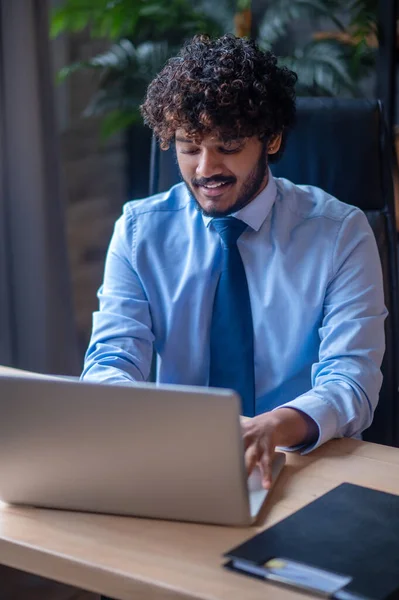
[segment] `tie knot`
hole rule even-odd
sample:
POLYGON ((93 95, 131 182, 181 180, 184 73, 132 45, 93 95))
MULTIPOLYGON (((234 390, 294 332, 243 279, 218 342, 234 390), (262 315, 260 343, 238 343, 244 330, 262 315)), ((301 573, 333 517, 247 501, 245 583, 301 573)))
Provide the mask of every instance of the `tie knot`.
POLYGON ((230 247, 236 244, 238 239, 243 232, 247 227, 246 223, 237 219, 234 217, 222 217, 220 218, 215 218, 212 220, 212 224, 215 229, 219 234, 225 246, 230 247))

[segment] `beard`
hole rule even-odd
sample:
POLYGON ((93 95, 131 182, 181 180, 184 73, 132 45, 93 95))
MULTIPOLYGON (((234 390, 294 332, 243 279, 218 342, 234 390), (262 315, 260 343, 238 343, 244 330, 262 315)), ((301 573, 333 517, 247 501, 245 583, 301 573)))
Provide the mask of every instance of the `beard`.
POLYGON ((243 183, 239 191, 238 197, 234 204, 224 211, 220 211, 216 209, 208 211, 203 209, 195 196, 195 185, 203 185, 208 182, 223 182, 236 183, 236 178, 230 177, 228 178, 219 176, 215 176, 207 180, 204 178, 197 180, 193 179, 190 183, 184 179, 180 171, 180 175, 186 186, 189 193, 196 205, 197 210, 206 216, 215 218, 227 216, 243 208, 253 200, 257 196, 261 189, 262 184, 267 176, 268 165, 267 160, 267 144, 263 143, 261 154, 256 165, 243 183))

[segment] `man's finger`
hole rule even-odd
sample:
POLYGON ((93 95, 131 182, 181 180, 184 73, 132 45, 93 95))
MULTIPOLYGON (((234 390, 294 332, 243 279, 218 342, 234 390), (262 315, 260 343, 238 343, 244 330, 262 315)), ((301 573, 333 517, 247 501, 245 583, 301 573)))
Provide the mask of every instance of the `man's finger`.
POLYGON ((247 432, 243 432, 243 436, 242 437, 244 445, 244 450, 245 452, 249 449, 248 448, 254 445, 254 436, 247 432))
POLYGON ((262 485, 264 489, 270 489, 272 482, 272 470, 274 455, 274 448, 269 446, 265 446, 258 460, 261 471, 262 477, 262 485))
POLYGON ((249 418, 241 417, 241 419, 246 419, 241 421, 241 429, 242 437, 244 444, 244 449, 245 451, 253 444, 256 437, 254 430, 253 423, 252 424, 253 419, 249 418))
POLYGON ((245 456, 245 464, 248 475, 249 476, 255 467, 258 461, 258 452, 257 445, 253 444, 246 449, 245 456))

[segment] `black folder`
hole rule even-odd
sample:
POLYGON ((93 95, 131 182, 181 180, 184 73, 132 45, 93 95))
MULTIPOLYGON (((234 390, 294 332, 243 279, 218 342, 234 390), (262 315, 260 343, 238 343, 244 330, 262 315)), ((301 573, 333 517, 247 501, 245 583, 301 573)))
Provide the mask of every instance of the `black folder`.
POLYGON ((253 576, 282 583, 341 600, 360 598, 372 600, 388 600, 399 599, 399 496, 347 483, 343 483, 270 528, 253 537, 224 555, 229 559, 225 567, 253 576))

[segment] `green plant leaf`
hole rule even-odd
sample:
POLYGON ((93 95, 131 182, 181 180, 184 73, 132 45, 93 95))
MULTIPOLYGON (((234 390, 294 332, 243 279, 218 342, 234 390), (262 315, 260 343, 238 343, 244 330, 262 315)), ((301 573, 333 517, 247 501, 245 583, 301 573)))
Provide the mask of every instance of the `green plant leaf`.
POLYGON ((55 38, 62 33, 66 29, 66 25, 64 16, 58 12, 53 11, 50 21, 50 37, 55 38))
MULTIPOLYGON (((215 35, 221 35, 228 32, 232 33, 234 30, 234 17, 236 8, 235 1, 237 0, 227 0, 215 2, 215 0, 202 0, 201 5, 201 9, 207 17, 209 17, 214 24, 220 29, 220 33, 215 33, 215 35)), ((205 31, 205 27, 201 27, 201 30, 205 31)))
POLYGON ((84 116, 94 116, 113 111, 136 111, 142 102, 149 82, 161 68, 170 55, 175 53, 176 49, 169 47, 166 42, 147 42, 136 47, 128 40, 121 40, 118 44, 114 44, 110 50, 95 57, 88 61, 76 63, 65 68, 62 72, 64 78, 81 69, 89 69, 100 70, 101 74, 99 86, 97 91, 84 111, 84 116))
POLYGON ((299 95, 321 95, 336 96, 340 95, 355 96, 359 96, 359 88, 353 80, 349 72, 348 63, 345 59, 341 45, 330 41, 322 41, 318 42, 312 42, 305 47, 302 51, 298 51, 293 57, 280 57, 280 63, 297 72, 298 78, 297 91, 299 95))
POLYGON ((102 140, 105 140, 116 133, 121 131, 132 125, 140 120, 140 114, 138 109, 134 112, 127 112, 118 110, 113 111, 106 115, 102 121, 101 126, 100 132, 102 140))
POLYGON ((111 69, 122 72, 137 60, 137 53, 133 44, 129 40, 123 39, 117 43, 112 45, 109 50, 94 57, 86 61, 80 61, 64 67, 58 72, 58 80, 63 81, 68 77, 74 73, 81 70, 100 70, 111 69))
POLYGON ((332 21, 336 27, 344 32, 345 28, 341 20, 337 17, 333 8, 338 5, 337 0, 331 0, 328 2, 325 0, 275 0, 268 5, 259 28, 259 41, 264 48, 270 48, 275 44, 278 39, 286 34, 289 25, 299 19, 304 18, 324 17, 332 21))
POLYGON ((237 0, 237 11, 251 10, 249 9, 251 9, 252 1, 253 0, 237 0))
POLYGON ((116 39, 133 31, 136 28, 139 11, 142 4, 149 2, 153 4, 156 0, 65 0, 62 6, 52 10, 50 32, 53 37, 65 31, 78 31, 89 26, 92 37, 109 37, 112 39, 116 39))
MULTIPOLYGON (((234 31, 234 16, 237 11, 251 8, 251 0, 151 0, 65 0, 62 6, 52 12, 51 33, 53 37, 64 31, 77 31, 87 26, 92 36, 106 37, 115 42, 108 51, 66 67, 58 74, 61 80, 80 70, 97 70, 100 74, 98 88, 85 111, 85 116, 108 115, 104 130, 111 132, 128 125, 133 114, 138 118, 139 108, 149 83, 168 58, 177 52, 184 40, 196 33, 205 32, 215 36, 234 31)), ((359 95, 362 81, 375 65, 375 52, 366 45, 366 36, 375 31, 378 0, 268 0, 260 27, 259 44, 264 48, 270 49, 288 33, 298 19, 322 18, 341 31, 346 31, 340 15, 347 15, 355 43, 322 40, 303 45, 280 61, 299 73, 298 94, 359 95)))
POLYGON ((370 29, 375 29, 378 21, 378 0, 351 0, 348 4, 349 13, 351 16, 351 20, 350 25, 358 29, 364 29, 370 31, 370 29))
POLYGON ((162 6, 158 4, 149 4, 143 6, 140 10, 140 15, 147 17, 155 17, 158 19, 163 18, 169 16, 170 12, 166 6, 162 6))

